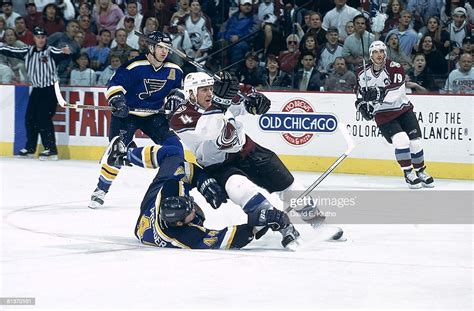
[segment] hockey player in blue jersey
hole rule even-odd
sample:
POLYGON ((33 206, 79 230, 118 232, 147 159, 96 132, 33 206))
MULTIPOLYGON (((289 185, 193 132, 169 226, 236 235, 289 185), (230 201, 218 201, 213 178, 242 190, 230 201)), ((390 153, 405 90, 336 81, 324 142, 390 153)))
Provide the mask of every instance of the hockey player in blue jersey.
POLYGON ((225 191, 220 187, 215 179, 209 178, 201 168, 191 163, 186 162, 182 156, 182 152, 177 146, 151 146, 136 148, 127 148, 120 137, 113 138, 100 162, 116 167, 125 165, 149 168, 159 168, 158 172, 148 189, 142 201, 135 229, 135 235, 144 244, 161 247, 192 249, 225 249, 242 248, 252 241, 261 228, 267 226, 274 230, 278 230, 291 224, 287 214, 282 211, 275 209, 269 204, 255 204, 248 216, 247 224, 232 225, 220 230, 215 230, 204 227, 205 215, 188 192, 195 186, 213 208, 218 208, 227 198, 225 191))
MULTIPOLYGON (((180 67, 166 60, 169 51, 168 47, 171 43, 171 39, 168 34, 156 30, 146 36, 151 40, 146 54, 137 57, 119 67, 108 83, 106 94, 109 104, 114 108, 110 123, 109 140, 118 135, 122 135, 126 144, 130 143, 137 129, 141 130, 152 139, 154 143, 161 145, 170 145, 175 146, 183 153, 182 146, 178 138, 169 128, 169 124, 163 108, 165 98, 168 97, 167 105, 172 105, 175 92, 182 87, 183 73, 180 67), (164 113, 147 113, 130 111, 131 108, 162 109, 164 113)), ((104 198, 112 183, 119 173, 119 168, 103 163, 101 169, 98 184, 91 197, 89 208, 97 208, 104 204, 104 198)))

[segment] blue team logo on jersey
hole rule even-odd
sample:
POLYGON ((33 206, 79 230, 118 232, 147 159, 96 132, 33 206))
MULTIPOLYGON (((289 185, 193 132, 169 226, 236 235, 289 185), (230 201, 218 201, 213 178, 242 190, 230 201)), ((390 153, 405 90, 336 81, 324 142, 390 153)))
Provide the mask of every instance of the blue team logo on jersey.
POLYGON ((162 89, 165 84, 166 84, 167 80, 149 79, 144 79, 143 82, 144 82, 145 92, 143 92, 139 94, 139 98, 142 100, 149 98, 153 93, 157 92, 162 89))
POLYGON ((338 122, 335 114, 325 113, 319 114, 315 112, 312 106, 306 101, 302 99, 292 99, 282 107, 281 113, 268 113, 261 116, 259 120, 259 126, 263 131, 276 132, 282 133, 282 138, 290 144, 296 146, 301 146, 306 144, 311 140, 315 133, 332 133, 338 128, 338 122))

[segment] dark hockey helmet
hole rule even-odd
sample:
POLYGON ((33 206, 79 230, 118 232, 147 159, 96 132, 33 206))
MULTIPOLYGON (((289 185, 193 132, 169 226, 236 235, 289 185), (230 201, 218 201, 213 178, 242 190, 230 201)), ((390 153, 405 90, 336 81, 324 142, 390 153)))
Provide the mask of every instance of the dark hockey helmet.
POLYGON ((45 29, 41 27, 35 27, 33 31, 33 35, 36 36, 40 35, 47 36, 47 33, 45 29))
POLYGON ((160 219, 170 226, 176 226, 177 221, 183 221, 192 211, 194 206, 194 202, 192 197, 184 194, 184 185, 182 181, 172 180, 167 180, 163 185, 161 191, 161 198, 159 215, 160 219))
POLYGON ((148 45, 148 52, 153 53, 154 51, 155 46, 158 44, 166 46, 171 46, 171 37, 166 33, 159 31, 155 31, 148 34, 145 39, 147 41, 148 45))

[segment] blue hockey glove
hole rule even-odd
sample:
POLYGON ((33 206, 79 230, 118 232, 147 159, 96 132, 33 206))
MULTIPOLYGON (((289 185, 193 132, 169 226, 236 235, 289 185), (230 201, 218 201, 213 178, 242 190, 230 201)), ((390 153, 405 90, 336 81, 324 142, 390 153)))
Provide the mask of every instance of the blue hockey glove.
POLYGON ((118 94, 109 99, 109 105, 115 109, 113 111, 112 109, 112 114, 117 117, 121 118, 125 118, 128 116, 129 112, 129 108, 126 104, 126 100, 123 94, 118 94))
POLYGON ((248 96, 249 100, 245 101, 245 107, 248 112, 254 115, 261 115, 267 113, 271 106, 271 101, 264 95, 260 93, 253 93, 248 96))
POLYGON ((172 89, 166 98, 166 100, 164 106, 165 110, 170 112, 172 114, 179 107, 184 104, 185 104, 186 100, 185 94, 179 89, 175 88, 176 89, 172 89))
MULTIPOLYGON (((283 211, 274 208, 270 209, 261 209, 248 214, 248 224, 254 226, 263 226, 272 229, 273 231, 277 231, 287 227, 291 223, 289 218, 287 214, 283 211)), ((256 238, 259 239, 267 230, 263 229, 256 238)))
POLYGON ((215 209, 219 208, 221 204, 227 202, 227 197, 226 193, 214 178, 206 178, 202 183, 198 185, 198 190, 204 197, 209 204, 215 209))

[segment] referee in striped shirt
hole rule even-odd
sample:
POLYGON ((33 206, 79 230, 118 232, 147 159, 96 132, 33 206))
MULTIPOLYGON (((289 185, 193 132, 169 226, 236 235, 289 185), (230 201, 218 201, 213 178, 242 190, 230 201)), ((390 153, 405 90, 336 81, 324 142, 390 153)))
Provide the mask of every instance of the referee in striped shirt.
POLYGON ((58 79, 56 63, 68 57, 71 52, 68 46, 59 49, 46 44, 47 32, 42 28, 36 27, 33 32, 35 45, 20 48, 16 48, 8 46, 0 46, 0 54, 11 57, 17 58, 25 61, 28 78, 33 87, 29 99, 25 120, 27 139, 26 146, 19 151, 18 155, 24 157, 33 157, 36 151, 39 133, 44 149, 39 156, 40 160, 57 160, 57 149, 53 123, 52 119, 55 114, 57 105, 57 100, 55 95, 54 84, 58 79))

